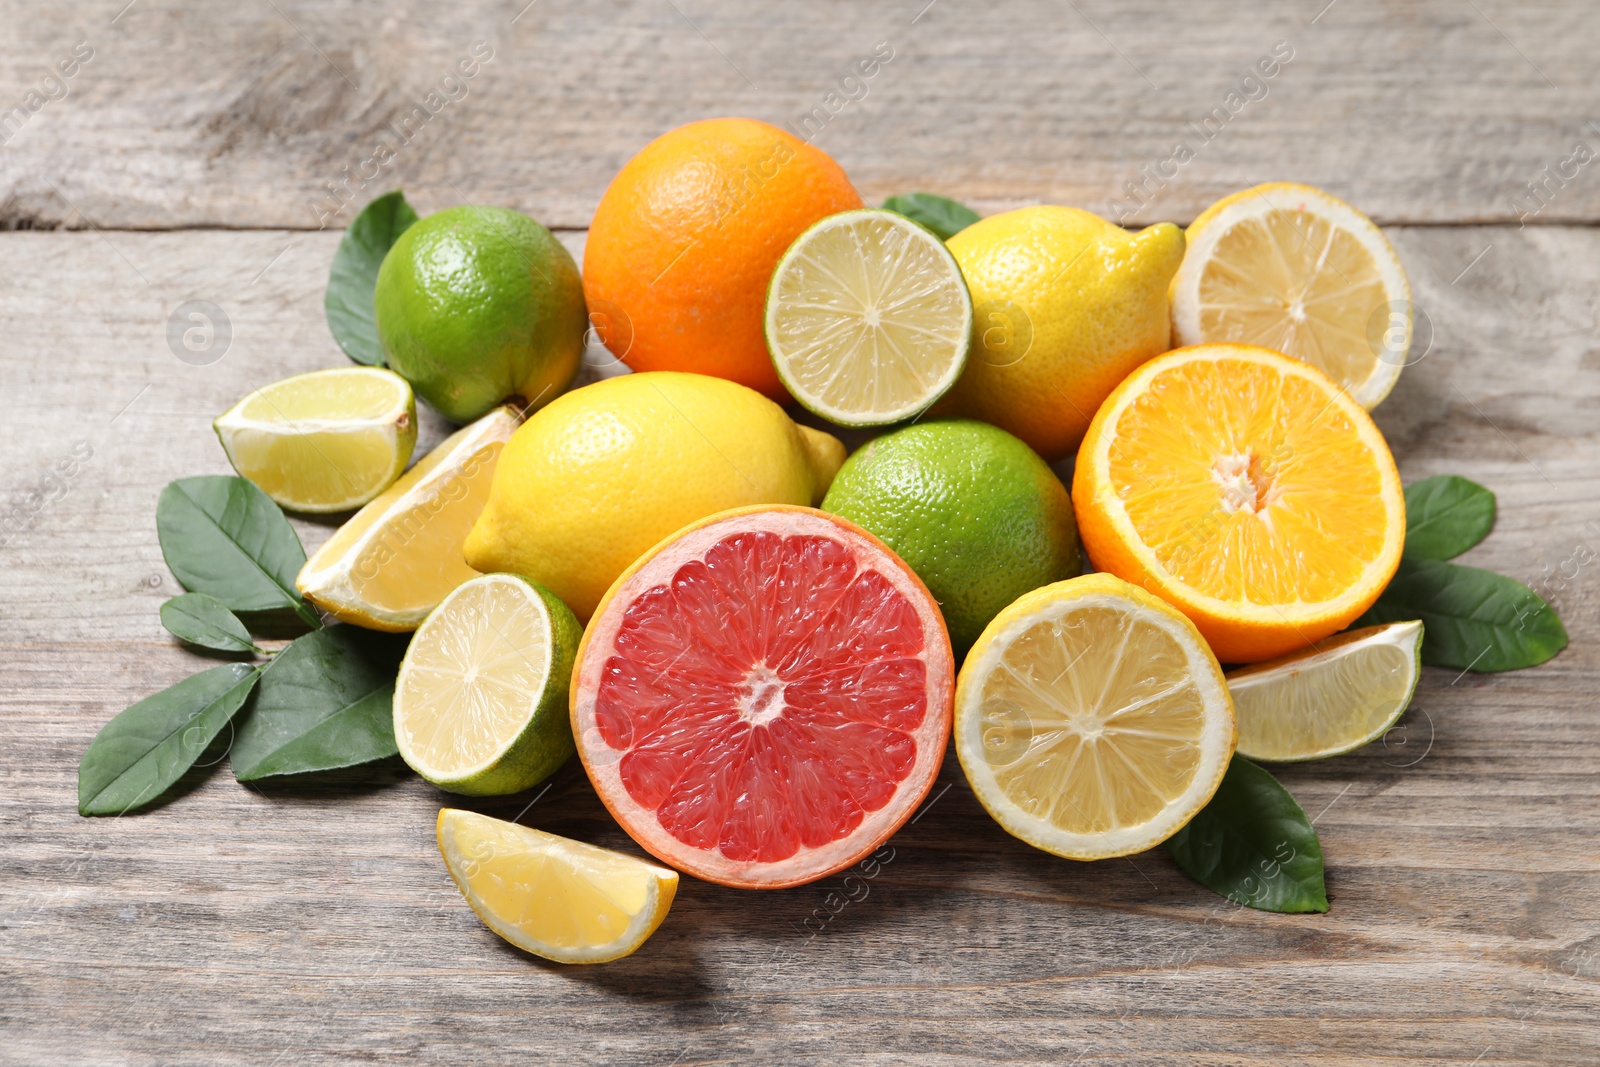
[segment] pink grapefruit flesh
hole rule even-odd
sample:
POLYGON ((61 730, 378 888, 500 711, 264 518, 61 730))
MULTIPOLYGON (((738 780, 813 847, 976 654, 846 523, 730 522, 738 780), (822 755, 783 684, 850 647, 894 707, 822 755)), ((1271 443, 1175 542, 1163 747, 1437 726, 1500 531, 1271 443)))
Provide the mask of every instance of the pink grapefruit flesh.
POLYGON ((782 888, 825 877, 862 859, 893 833, 925 797, 939 769, 951 728, 955 665, 937 604, 911 570, 875 537, 851 523, 806 507, 760 507, 723 513, 683 530, 648 553, 615 583, 597 610, 581 645, 570 699, 580 756, 603 802, 637 842, 661 860, 708 881, 746 888, 782 888))

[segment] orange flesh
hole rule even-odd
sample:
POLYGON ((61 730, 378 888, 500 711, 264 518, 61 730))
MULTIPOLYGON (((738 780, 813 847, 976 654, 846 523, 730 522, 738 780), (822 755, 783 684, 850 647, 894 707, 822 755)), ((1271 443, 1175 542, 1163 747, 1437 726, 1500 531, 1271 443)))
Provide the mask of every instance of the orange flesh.
POLYGON ((1273 605, 1328 602, 1355 586, 1383 551, 1387 529, 1382 473, 1376 456, 1360 441, 1356 426, 1316 383, 1257 362, 1224 359, 1187 361, 1158 374, 1120 416, 1109 452, 1110 481, 1139 537, 1169 573, 1203 595, 1227 602, 1273 605))

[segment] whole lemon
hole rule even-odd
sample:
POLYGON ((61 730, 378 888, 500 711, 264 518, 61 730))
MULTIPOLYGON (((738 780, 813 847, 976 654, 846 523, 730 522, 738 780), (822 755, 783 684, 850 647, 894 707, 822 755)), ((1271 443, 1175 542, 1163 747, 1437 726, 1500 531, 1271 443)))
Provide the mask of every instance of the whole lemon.
POLYGON ((380 267, 375 290, 375 325, 388 365, 411 384, 416 393, 447 418, 460 423, 476 420, 512 394, 532 403, 547 401, 568 384, 578 369, 588 326, 580 276, 575 260, 548 230, 521 212, 503 208, 462 206, 439 211, 410 226, 390 249, 380 267))
POLYGON ((821 508, 852 521, 879 537, 911 566, 940 604, 956 656, 962 656, 998 612, 1032 589, 1077 576, 1082 564, 1072 504, 1066 488, 1047 464, 1021 440, 992 425, 968 420, 923 422, 878 437, 855 452, 837 473, 821 508))
POLYGON ((464 544, 466 562, 476 570, 520 573, 548 587, 586 622, 613 581, 645 551, 689 523, 729 508, 757 504, 817 505, 845 457, 844 445, 832 436, 794 423, 776 403, 745 387, 723 379, 675 372, 646 372, 608 379, 568 392, 531 417, 508 441, 495 469, 487 503, 464 544))
POLYGON ((974 342, 965 372, 934 410, 935 415, 960 415, 988 421, 1019 437, 1047 460, 1060 459, 1076 449, 1099 405, 1134 367, 1169 349, 1168 284, 1184 258, 1184 231, 1165 222, 1133 234, 1085 210, 1037 205, 985 218, 958 233, 947 242, 967 281, 974 307, 974 342))
POLYGON ((825 216, 864 205, 840 166, 823 151, 774 126, 748 118, 714 118, 690 123, 655 138, 618 172, 598 204, 586 238, 582 280, 598 336, 618 358, 637 371, 682 371, 720 376, 751 387, 776 400, 787 399, 766 348, 763 326, 766 291, 778 260, 801 233, 825 216))

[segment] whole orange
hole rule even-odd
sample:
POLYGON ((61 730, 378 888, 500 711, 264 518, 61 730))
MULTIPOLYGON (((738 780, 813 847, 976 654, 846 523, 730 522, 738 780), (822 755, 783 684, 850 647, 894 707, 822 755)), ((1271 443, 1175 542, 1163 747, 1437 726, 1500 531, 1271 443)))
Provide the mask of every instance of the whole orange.
POLYGON ((773 126, 745 118, 716 118, 690 123, 656 138, 623 167, 604 194, 591 223, 584 255, 583 283, 592 323, 609 350, 636 371, 667 370, 712 375, 739 382, 782 402, 788 399, 771 364, 762 329, 764 296, 776 263, 799 234, 824 216, 864 205, 840 166, 824 152, 773 126))

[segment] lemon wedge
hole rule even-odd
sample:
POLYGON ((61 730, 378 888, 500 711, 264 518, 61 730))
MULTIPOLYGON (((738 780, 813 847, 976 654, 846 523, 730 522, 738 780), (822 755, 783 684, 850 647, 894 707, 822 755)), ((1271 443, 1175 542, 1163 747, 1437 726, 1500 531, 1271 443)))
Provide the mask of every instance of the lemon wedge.
POLYGON ((478 574, 463 560, 463 543, 485 502, 501 449, 522 421, 516 409, 509 406, 498 409, 454 433, 348 521, 308 560, 297 578, 298 589, 311 603, 345 621, 370 628, 396 632, 414 629, 453 589, 478 574))
POLYGON ((680 879, 678 873, 637 858, 468 811, 442 808, 436 824, 439 848, 452 878, 472 909, 492 931, 516 947, 560 963, 599 963, 634 953, 655 931, 668 913, 680 879))
POLYGON ((350 367, 304 373, 257 389, 214 420, 213 426, 233 467, 284 508, 307 513, 329 513, 357 508, 373 499, 400 476, 411 456, 417 435, 415 401, 410 384, 392 371, 367 367, 350 367))
POLYGON ((958 680, 954 730, 958 758, 980 802, 1005 830, 1036 847, 1070 859, 1089 860, 1140 852, 1169 838, 1212 798, 1226 770, 1235 746, 1234 711, 1219 665, 1192 623, 1164 602, 1109 574, 1092 574, 1043 587, 1019 598, 989 624, 968 655, 958 680))
POLYGON ((965 367, 971 342, 973 307, 957 260, 933 232, 894 212, 865 208, 827 216, 800 235, 777 264, 768 289, 764 322, 768 347, 779 378, 802 407, 844 426, 884 426, 920 414, 950 389, 965 367))
POLYGON ((1408 360, 1413 334, 1413 314, 1407 277, 1394 248, 1376 225, 1350 205, 1311 186, 1281 182, 1257 186, 1226 197, 1203 212, 1186 230, 1188 249, 1170 290, 1174 347, 1222 341, 1268 348, 1315 365, 1342 386, 1368 411, 1388 396, 1408 360))
POLYGON ((1373 626, 1334 635, 1297 654, 1235 670, 1226 675, 1237 713, 1239 729, 1238 752, 1252 759, 1275 762, 1292 762, 1319 759, 1349 752, 1379 738, 1392 727, 1409 705, 1420 676, 1423 623, 1412 621, 1373 626))

